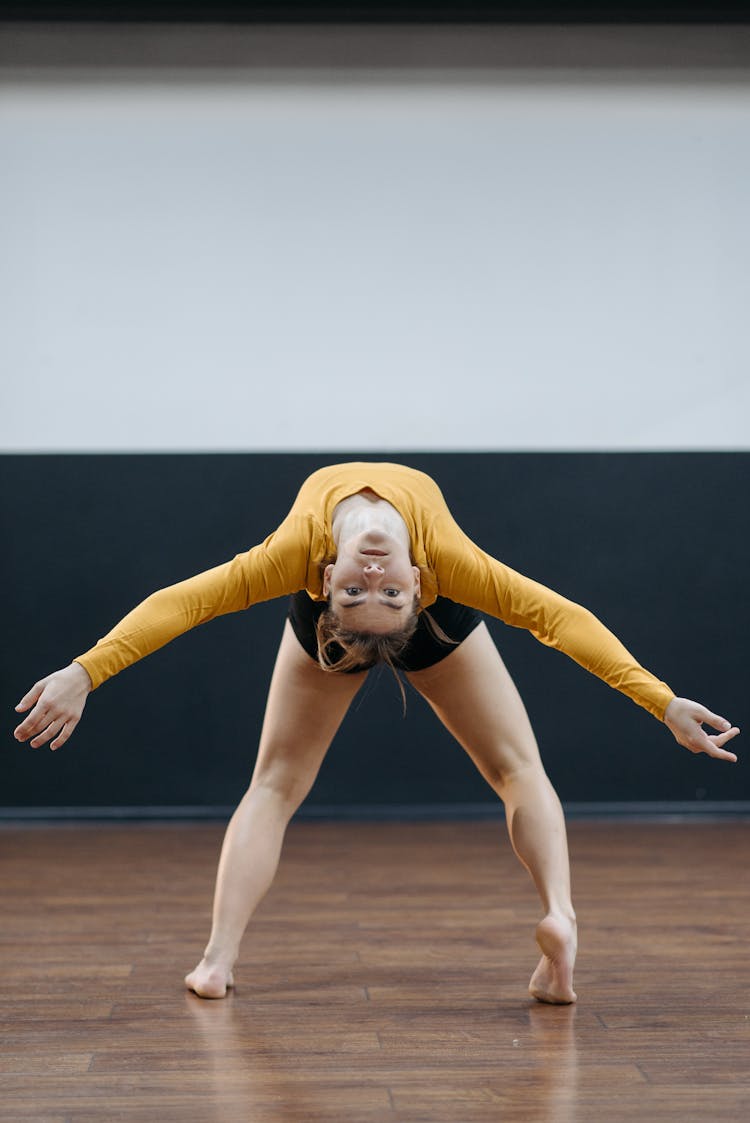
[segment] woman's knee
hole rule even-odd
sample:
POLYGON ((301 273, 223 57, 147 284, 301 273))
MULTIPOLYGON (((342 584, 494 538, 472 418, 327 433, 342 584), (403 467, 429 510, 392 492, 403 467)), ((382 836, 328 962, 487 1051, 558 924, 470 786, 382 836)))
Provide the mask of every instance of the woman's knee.
POLYGON ((247 794, 275 802, 281 811, 285 811, 291 816, 306 798, 316 778, 317 768, 311 774, 307 769, 281 766, 276 762, 269 765, 256 767, 247 794))
POLYGON ((495 753, 489 752, 477 753, 467 746, 470 756, 482 776, 493 789, 497 791, 505 787, 513 775, 523 765, 506 753, 495 753))
POLYGON ((548 786, 550 782, 540 759, 517 759, 513 761, 507 760, 492 763, 489 767, 480 765, 480 770, 490 785, 504 802, 513 797, 515 793, 522 791, 531 792, 535 790, 540 791, 548 786))

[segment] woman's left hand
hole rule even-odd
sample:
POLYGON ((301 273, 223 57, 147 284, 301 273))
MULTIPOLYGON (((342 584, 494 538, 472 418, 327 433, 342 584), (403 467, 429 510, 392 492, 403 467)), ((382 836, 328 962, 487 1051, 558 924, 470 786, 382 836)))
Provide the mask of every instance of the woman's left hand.
POLYGON ((664 721, 680 745, 695 753, 703 753, 719 759, 736 762, 737 758, 735 754, 724 749, 724 745, 740 732, 739 728, 731 726, 727 720, 711 712, 698 703, 688 699, 675 697, 668 705, 664 715, 664 721), (720 732, 715 735, 708 735, 703 728, 703 722, 720 732))

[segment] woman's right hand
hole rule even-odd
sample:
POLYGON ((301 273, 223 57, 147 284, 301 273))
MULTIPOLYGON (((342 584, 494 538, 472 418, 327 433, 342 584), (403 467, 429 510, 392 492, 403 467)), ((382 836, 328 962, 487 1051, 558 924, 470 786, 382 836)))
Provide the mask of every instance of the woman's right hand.
POLYGON ((31 739, 31 747, 37 748, 49 742, 52 750, 59 748, 68 740, 79 721, 92 686, 91 679, 82 665, 74 662, 69 666, 54 672, 36 683, 15 708, 20 714, 33 707, 28 715, 14 731, 14 737, 21 742, 31 739))

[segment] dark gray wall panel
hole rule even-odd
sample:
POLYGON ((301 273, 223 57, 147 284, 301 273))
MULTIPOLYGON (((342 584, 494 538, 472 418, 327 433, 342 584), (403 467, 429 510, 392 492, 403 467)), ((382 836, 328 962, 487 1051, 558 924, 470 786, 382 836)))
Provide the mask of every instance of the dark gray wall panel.
MULTIPOLYGON (((348 454, 187 455, 2 456, 3 586, 5 593, 2 693, 7 728, 2 801, 4 806, 227 805, 237 801, 251 772, 267 687, 285 611, 283 602, 273 602, 201 627, 109 682, 91 697, 82 725, 59 753, 21 747, 12 740, 13 705, 33 681, 81 653, 148 592, 218 563, 262 539, 281 520, 304 476, 320 465, 354 458, 348 454)), ((483 547, 512 566, 588 606, 608 624, 644 664, 684 695, 697 698, 742 725, 747 699, 744 645, 750 616, 746 580, 748 542, 748 454, 492 454, 401 454, 382 458, 402 460, 435 475, 460 523, 483 547)), ((494 620, 489 625, 527 703, 549 771, 563 798, 570 801, 675 800, 740 800, 750 798, 746 765, 728 766, 680 750, 660 723, 563 657, 494 620)), ((465 803, 492 798, 466 758, 413 691, 404 720, 395 683, 375 671, 349 714, 309 800, 314 804, 465 803)))

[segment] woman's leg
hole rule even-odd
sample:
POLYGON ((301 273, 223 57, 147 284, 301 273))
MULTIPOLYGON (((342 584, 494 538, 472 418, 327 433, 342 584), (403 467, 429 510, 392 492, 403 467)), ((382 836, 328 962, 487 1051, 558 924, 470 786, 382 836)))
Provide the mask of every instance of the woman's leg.
POLYGON ((560 1003, 575 1002, 572 979, 576 947, 575 917, 570 894, 570 876, 565 826, 561 806, 541 763, 536 741, 522 700, 484 624, 480 625, 446 658, 426 670, 410 672, 407 677, 471 757, 485 778, 505 803, 507 826, 515 852, 532 876, 545 912, 535 934, 543 956, 530 982, 530 994, 541 1001, 560 1003))
POLYGON ((202 961, 185 979, 187 986, 203 997, 222 998, 233 981, 232 970, 248 920, 274 879, 287 824, 311 788, 328 747, 366 673, 338 675, 322 671, 299 644, 287 620, 271 682, 256 764, 249 789, 228 824, 219 864, 214 901, 212 930, 202 961))

